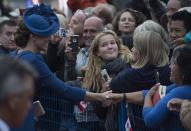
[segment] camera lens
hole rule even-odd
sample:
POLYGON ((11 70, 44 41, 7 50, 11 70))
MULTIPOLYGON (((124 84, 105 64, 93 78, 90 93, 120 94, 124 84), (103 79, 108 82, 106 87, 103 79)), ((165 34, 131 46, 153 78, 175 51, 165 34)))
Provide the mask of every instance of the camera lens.
POLYGON ((75 38, 72 39, 73 42, 77 42, 77 39, 75 38))
POLYGON ((65 37, 65 32, 61 32, 61 36, 64 37, 65 37))

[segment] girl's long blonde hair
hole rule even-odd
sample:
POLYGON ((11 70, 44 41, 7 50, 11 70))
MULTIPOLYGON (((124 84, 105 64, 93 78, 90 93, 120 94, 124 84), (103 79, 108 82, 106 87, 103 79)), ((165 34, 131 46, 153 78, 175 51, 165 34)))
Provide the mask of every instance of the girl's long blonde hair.
POLYGON ((109 30, 105 30, 97 35, 92 42, 90 47, 89 50, 89 60, 87 65, 87 69, 83 83, 82 86, 88 90, 90 90, 96 92, 100 92, 102 88, 102 79, 100 71, 101 71, 101 67, 104 62, 99 56, 97 56, 98 49, 100 41, 100 38, 106 35, 111 35, 115 38, 116 44, 117 42, 119 52, 118 57, 119 57, 127 63, 131 62, 130 61, 130 59, 131 53, 129 49, 123 45, 117 36, 113 31, 109 30))

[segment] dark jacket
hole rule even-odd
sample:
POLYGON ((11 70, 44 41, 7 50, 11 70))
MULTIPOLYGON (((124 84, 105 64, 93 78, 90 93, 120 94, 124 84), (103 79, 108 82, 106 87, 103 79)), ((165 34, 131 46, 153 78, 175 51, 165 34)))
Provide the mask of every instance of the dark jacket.
MULTIPOLYGON (((168 65, 165 66, 161 68, 157 68, 155 66, 151 65, 147 65, 140 69, 128 68, 119 73, 114 79, 112 79, 110 86, 112 91, 115 92, 123 92, 121 93, 130 92, 140 91, 145 89, 149 89, 158 81, 156 77, 156 68, 159 74, 159 82, 163 85, 168 85, 170 84, 169 80, 170 76, 170 69, 168 65)), ((144 123, 141 113, 142 113, 142 106, 140 106, 132 104, 128 104, 128 109, 132 117, 130 117, 131 125, 134 131, 135 130, 140 131, 144 130, 157 131, 157 129, 155 129, 147 128, 144 123)))
POLYGON ((170 69, 168 65, 165 66, 160 68, 156 68, 155 66, 151 65, 147 65, 140 69, 128 68, 119 73, 115 78, 113 78, 110 84, 111 89, 115 92, 133 92, 142 90, 147 89, 153 86, 156 82, 156 73, 155 69, 157 69, 159 73, 159 82, 163 85, 169 85, 170 83, 170 79, 169 81, 170 75, 170 69))
POLYGON ((58 78, 62 80, 65 80, 65 64, 64 49, 58 49, 59 43, 51 44, 53 43, 49 42, 48 47, 47 53, 45 57, 45 61, 52 72, 55 73, 58 78))

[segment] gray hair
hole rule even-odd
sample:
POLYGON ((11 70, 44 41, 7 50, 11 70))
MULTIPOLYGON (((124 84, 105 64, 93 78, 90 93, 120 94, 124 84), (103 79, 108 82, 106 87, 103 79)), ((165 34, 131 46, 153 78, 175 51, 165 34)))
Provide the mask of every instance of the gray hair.
POLYGON ((169 40, 170 42, 169 36, 163 27, 159 24, 151 20, 147 20, 144 22, 135 29, 134 34, 135 35, 139 32, 147 31, 151 31, 159 34, 163 40, 164 41, 167 54, 171 53, 170 52, 169 45, 168 46, 169 40))
POLYGON ((160 35, 164 42, 169 42, 169 37, 167 33, 161 25, 151 20, 147 20, 144 22, 135 29, 134 34, 138 33, 136 32, 148 31, 152 31, 158 33, 160 35))

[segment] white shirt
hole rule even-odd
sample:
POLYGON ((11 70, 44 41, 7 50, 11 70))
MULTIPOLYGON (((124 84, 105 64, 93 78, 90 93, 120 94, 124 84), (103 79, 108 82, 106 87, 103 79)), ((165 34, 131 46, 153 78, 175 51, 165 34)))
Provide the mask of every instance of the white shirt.
POLYGON ((81 69, 82 67, 87 65, 88 61, 88 49, 86 48, 82 48, 77 55, 76 63, 76 67, 77 75, 80 75, 81 71, 81 69))
POLYGON ((10 129, 6 123, 0 118, 0 131, 10 131, 10 129))

